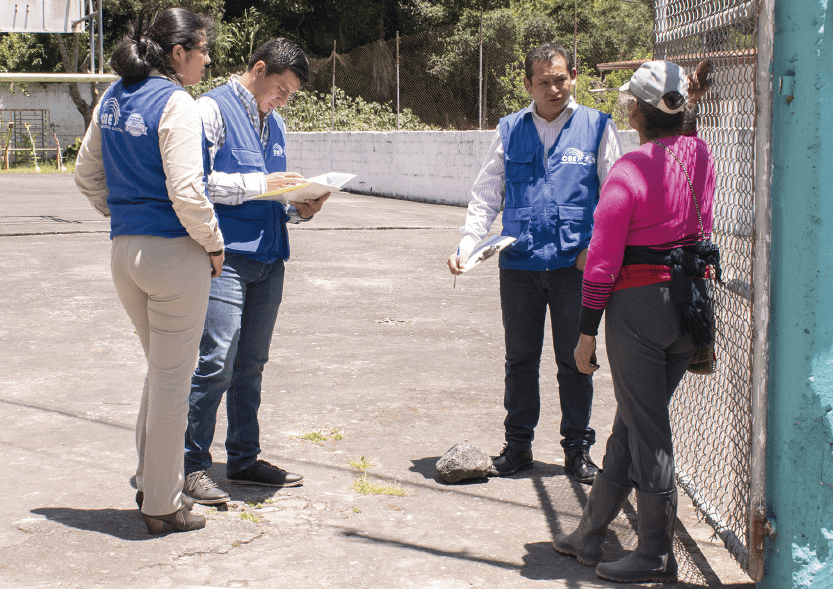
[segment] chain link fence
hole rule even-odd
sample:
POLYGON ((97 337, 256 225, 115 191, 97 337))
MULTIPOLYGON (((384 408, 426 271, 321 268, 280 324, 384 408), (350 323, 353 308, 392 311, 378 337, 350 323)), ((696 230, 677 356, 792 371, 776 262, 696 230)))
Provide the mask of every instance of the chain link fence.
MULTIPOLYGON (((523 87, 523 61, 526 53, 541 43, 554 41, 577 53, 576 68, 578 79, 575 95, 578 102, 609 112, 615 110, 616 94, 601 91, 605 84, 597 67, 600 63, 648 56, 650 51, 650 26, 623 33, 616 27, 621 12, 604 15, 573 12, 566 16, 541 16, 523 18, 508 11, 493 11, 464 19, 455 26, 436 27, 429 32, 369 44, 341 54, 335 46, 330 56, 311 60, 313 81, 310 89, 318 101, 331 107, 327 130, 355 130, 355 122, 349 120, 349 111, 371 110, 392 116, 384 117, 383 128, 411 130, 429 128, 455 130, 494 129, 501 117, 528 105, 531 101, 523 87), (342 115, 345 103, 349 106, 347 115, 342 115)), ((623 4, 633 22, 651 19, 648 11, 643 17, 634 5, 623 4)), ((297 112, 299 118, 294 127, 291 115, 286 118, 292 130, 313 130, 304 126, 304 112, 297 112)), ((618 113, 618 123, 626 126, 626 117, 618 113)), ((612 88, 622 75, 615 73, 612 88)))
POLYGON ((713 85, 700 106, 699 136, 709 143, 716 165, 717 183, 714 205, 715 220, 713 238, 721 250, 723 282, 712 289, 717 315, 717 372, 708 378, 687 374, 671 403, 678 481, 742 567, 748 571, 749 547, 750 469, 752 410, 753 273, 755 218, 754 165, 755 161, 757 9, 755 0, 657 0, 655 4, 655 58, 672 60, 692 71, 701 59, 710 58, 714 64, 713 85))

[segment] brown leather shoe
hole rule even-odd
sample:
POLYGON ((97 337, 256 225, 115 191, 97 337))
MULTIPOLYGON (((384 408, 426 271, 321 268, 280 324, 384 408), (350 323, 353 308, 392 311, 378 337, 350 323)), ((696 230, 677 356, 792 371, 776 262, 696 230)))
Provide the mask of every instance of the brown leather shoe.
POLYGON ((196 530, 204 528, 206 524, 206 517, 194 514, 187 510, 186 506, 182 506, 179 510, 171 514, 158 516, 154 516, 142 514, 148 530, 152 534, 157 534, 163 532, 165 522, 175 531, 179 532, 196 530))
POLYGON ((229 494, 218 487, 209 473, 203 470, 190 473, 186 475, 185 482, 182 493, 192 498, 194 502, 206 505, 212 505, 224 503, 230 500, 229 494))

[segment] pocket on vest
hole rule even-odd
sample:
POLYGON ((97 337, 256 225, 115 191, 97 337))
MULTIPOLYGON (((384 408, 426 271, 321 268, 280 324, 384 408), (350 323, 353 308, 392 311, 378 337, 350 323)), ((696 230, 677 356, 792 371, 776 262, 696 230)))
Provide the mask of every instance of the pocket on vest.
POLYGON ((586 237, 590 235, 592 228, 592 214, 584 207, 569 205, 560 205, 558 208, 558 231, 562 251, 566 252, 578 248, 586 237))
POLYGON ((502 219, 503 230, 502 234, 517 238, 516 241, 508 248, 513 252, 524 252, 530 250, 532 243, 530 233, 530 221, 532 217, 532 207, 522 207, 520 208, 508 208, 504 209, 502 219))
POLYGON ((507 182, 530 182, 533 178, 535 153, 507 153, 505 156, 505 178, 507 182))
POLYGON ((252 167, 261 167, 263 163, 263 157, 261 153, 240 149, 232 149, 232 154, 239 166, 252 167))

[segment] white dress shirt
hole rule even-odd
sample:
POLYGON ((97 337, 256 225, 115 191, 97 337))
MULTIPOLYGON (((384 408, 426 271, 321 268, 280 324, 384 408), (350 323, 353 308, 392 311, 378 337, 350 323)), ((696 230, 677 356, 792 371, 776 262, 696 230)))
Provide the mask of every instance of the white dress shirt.
MULTIPOLYGON (((462 237, 459 248, 460 253, 468 255, 472 250, 488 233, 502 206, 505 196, 505 178, 503 146, 499 128, 497 128, 490 149, 471 190, 471 196, 464 226, 459 229, 462 237)), ((534 102, 527 108, 532 114, 532 118, 546 155, 558 138, 566 123, 579 105, 571 96, 563 112, 550 123, 537 114, 534 102)), ((599 147, 597 158, 597 171, 600 187, 614 163, 621 157, 622 151, 616 126, 611 117, 607 123, 599 147)))

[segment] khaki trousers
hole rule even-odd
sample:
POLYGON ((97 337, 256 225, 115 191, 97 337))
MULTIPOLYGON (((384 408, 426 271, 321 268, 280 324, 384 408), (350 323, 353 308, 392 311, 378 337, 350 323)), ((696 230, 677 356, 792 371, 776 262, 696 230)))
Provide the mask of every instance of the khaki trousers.
POLYGON ((136 444, 138 455, 136 478, 137 489, 144 493, 143 513, 150 515, 166 515, 179 510, 184 479, 184 436, 186 430, 191 377, 196 366, 200 338, 203 332, 210 288, 211 265, 205 250, 189 237, 169 238, 153 236, 116 236, 112 242, 111 270, 117 293, 139 336, 148 364, 136 427, 136 444))

